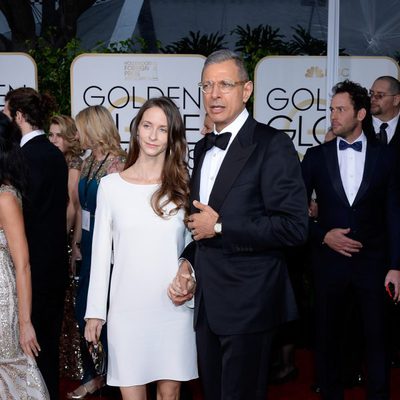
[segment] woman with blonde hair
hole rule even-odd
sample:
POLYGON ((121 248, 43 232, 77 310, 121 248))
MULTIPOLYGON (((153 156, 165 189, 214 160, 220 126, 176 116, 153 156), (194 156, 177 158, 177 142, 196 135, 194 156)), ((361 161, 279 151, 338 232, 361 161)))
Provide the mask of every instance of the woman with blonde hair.
MULTIPOLYGON (((73 253, 81 256, 81 266, 78 272, 79 280, 76 302, 76 315, 82 334, 84 329, 84 312, 85 314, 90 272, 94 219, 96 208, 97 189, 101 178, 111 173, 122 171, 125 161, 126 155, 120 146, 120 137, 116 126, 109 111, 101 105, 87 107, 78 113, 75 118, 79 141, 83 150, 91 150, 90 156, 86 158, 83 164, 78 187, 82 227, 74 236, 73 247, 73 253)), ((82 355, 84 374, 81 386, 66 396, 70 399, 83 399, 88 393, 93 393, 105 385, 104 375, 97 375, 91 358, 86 348, 82 348, 82 355)))
POLYGON ((93 255, 87 306, 85 337, 90 342, 97 343, 106 320, 109 348, 107 384, 120 387, 123 400, 146 400, 146 383, 157 382, 157 400, 179 400, 181 382, 198 378, 195 339, 193 324, 193 309, 185 306, 175 306, 168 297, 166 289, 178 270, 179 256, 185 244, 188 232, 184 223, 188 208, 189 178, 186 161, 187 147, 183 122, 178 107, 167 97, 148 99, 139 111, 132 128, 132 135, 126 167, 122 173, 104 177, 100 183, 93 246, 93 255), (114 249, 114 266, 110 283, 110 268, 109 261, 112 244, 114 249), (110 290, 110 306, 107 312, 107 295, 110 290))

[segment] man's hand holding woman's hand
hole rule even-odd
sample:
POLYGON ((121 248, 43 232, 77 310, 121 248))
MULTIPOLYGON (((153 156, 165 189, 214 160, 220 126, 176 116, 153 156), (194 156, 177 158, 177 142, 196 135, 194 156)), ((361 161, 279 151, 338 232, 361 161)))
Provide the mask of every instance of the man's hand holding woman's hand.
POLYGON ((194 279, 192 275, 192 269, 188 261, 184 260, 179 267, 178 272, 169 286, 167 291, 168 295, 174 304, 178 306, 183 304, 187 301, 193 298, 195 290, 196 284, 194 279))

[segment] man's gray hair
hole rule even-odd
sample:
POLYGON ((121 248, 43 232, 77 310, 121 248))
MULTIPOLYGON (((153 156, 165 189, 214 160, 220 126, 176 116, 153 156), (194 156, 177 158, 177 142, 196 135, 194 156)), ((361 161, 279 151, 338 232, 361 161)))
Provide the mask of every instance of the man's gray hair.
POLYGON ((234 61, 239 70, 239 74, 240 80, 247 81, 249 80, 249 76, 242 59, 238 54, 230 50, 226 49, 221 49, 223 50, 218 50, 209 55, 206 60, 204 64, 202 72, 202 77, 206 67, 211 64, 216 64, 232 60, 234 61))

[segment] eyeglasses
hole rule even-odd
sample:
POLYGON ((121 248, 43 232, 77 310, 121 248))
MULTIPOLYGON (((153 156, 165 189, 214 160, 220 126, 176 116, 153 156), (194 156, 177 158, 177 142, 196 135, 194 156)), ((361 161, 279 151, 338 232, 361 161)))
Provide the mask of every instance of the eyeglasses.
POLYGON ((369 95, 371 98, 375 98, 376 100, 380 100, 385 97, 388 96, 396 96, 399 94, 388 94, 380 92, 376 92, 376 93, 372 90, 369 91, 369 95))
POLYGON ((215 82, 211 81, 201 82, 198 85, 205 94, 208 94, 212 92, 215 85, 217 85, 217 86, 222 93, 228 93, 232 91, 236 86, 245 84, 248 81, 238 81, 234 82, 225 80, 221 80, 223 81, 215 82))

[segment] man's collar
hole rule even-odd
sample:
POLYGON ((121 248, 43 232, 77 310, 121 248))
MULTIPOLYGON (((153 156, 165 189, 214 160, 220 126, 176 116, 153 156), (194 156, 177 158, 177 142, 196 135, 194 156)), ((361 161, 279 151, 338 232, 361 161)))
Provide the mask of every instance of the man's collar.
POLYGON ((236 136, 236 135, 244 124, 247 119, 249 115, 249 114, 246 108, 243 109, 243 110, 236 118, 233 122, 221 130, 221 132, 216 131, 217 135, 218 133, 231 132, 233 137, 236 136))
POLYGON ((380 125, 384 122, 386 122, 392 129, 392 127, 395 128, 399 120, 400 114, 399 112, 398 114, 388 121, 383 121, 378 118, 374 116, 372 116, 373 126, 378 133, 380 125))
POLYGON ((45 134, 43 130, 35 130, 23 135, 20 142, 20 147, 23 147, 27 142, 36 137, 45 134))

